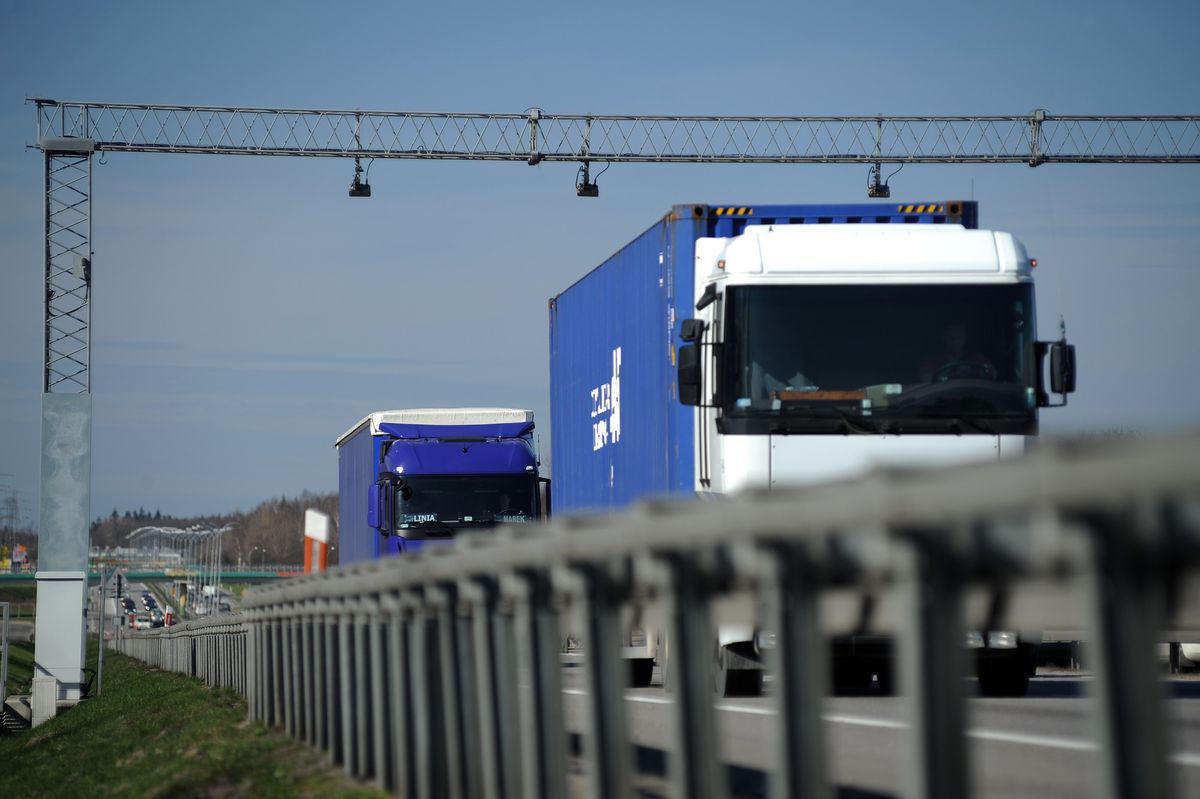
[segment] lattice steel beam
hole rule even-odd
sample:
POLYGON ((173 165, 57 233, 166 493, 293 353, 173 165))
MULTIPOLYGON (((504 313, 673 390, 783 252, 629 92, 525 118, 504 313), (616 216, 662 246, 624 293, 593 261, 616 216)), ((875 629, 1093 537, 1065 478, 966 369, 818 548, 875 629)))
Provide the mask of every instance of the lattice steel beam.
POLYGON ((548 114, 536 109, 516 114, 438 113, 250 108, 72 102, 36 98, 40 141, 72 137, 94 139, 98 150, 183 153, 524 161, 576 161, 730 163, 1125 163, 1200 163, 1200 115, 1118 116, 1059 116, 1040 111, 1018 116, 693 116, 548 114))
POLYGON ((69 152, 47 150, 45 154, 45 254, 44 393, 78 394, 90 392, 90 330, 91 244, 91 154, 85 149, 69 152))

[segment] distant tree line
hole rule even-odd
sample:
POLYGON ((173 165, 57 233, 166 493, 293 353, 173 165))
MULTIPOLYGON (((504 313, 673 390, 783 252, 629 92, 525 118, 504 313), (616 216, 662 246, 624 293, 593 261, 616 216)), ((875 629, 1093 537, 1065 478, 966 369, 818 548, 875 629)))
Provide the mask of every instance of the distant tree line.
POLYGON ((197 525, 219 528, 230 523, 233 529, 224 536, 222 547, 222 561, 231 566, 263 563, 270 564, 298 564, 303 562, 303 530, 305 509, 311 508, 322 511, 334 519, 331 561, 336 562, 337 548, 337 493, 320 494, 306 491, 294 498, 281 497, 264 501, 250 511, 207 516, 177 517, 155 509, 152 514, 143 508, 121 511, 115 508, 109 516, 96 518, 91 525, 90 540, 93 547, 110 548, 128 545, 128 536, 137 529, 147 526, 185 528, 197 525))

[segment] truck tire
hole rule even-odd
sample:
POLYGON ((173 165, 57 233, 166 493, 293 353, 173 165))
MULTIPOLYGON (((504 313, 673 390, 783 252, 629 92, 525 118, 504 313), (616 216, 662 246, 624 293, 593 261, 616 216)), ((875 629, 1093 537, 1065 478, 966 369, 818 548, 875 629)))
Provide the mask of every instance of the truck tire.
POLYGON ((1032 648, 1026 644, 1020 644, 1016 649, 998 655, 994 654, 988 657, 977 657, 977 673, 981 695, 988 697, 1022 697, 1026 695, 1031 674, 1030 662, 1032 655, 1032 648))
POLYGON ((726 670, 725 688, 723 696, 757 696, 763 694, 764 672, 759 669, 737 669, 735 670, 726 670))
POLYGON ((654 660, 650 658, 640 658, 629 660, 630 669, 629 682, 630 687, 641 688, 647 687, 651 685, 654 666, 654 660))
POLYGON ((872 666, 869 662, 850 658, 839 658, 834 661, 832 670, 833 682, 833 689, 835 694, 858 694, 867 692, 870 688, 874 672, 872 666))

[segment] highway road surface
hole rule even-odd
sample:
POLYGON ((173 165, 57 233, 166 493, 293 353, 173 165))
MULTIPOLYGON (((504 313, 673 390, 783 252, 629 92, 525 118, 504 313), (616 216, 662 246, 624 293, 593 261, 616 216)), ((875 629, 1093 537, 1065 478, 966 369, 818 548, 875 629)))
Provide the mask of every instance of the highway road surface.
MULTIPOLYGON (((1086 799, 1094 796, 1098 748, 1090 733, 1094 728, 1087 674, 1042 671, 1031 683, 1028 697, 1017 699, 972 698, 968 701, 969 731, 976 796, 997 799, 1042 797, 1086 799)), ((869 695, 829 697, 824 713, 829 776, 841 797, 876 797, 896 795, 903 779, 907 726, 903 697, 869 695)), ((774 746, 771 701, 765 697, 723 699, 717 702, 717 723, 723 760, 754 774, 770 767, 774 746)), ((1179 796, 1200 797, 1200 678, 1164 680, 1171 758, 1179 796)), ((626 716, 634 744, 656 750, 670 750, 672 745, 671 716, 673 697, 659 687, 627 691, 626 716)), ((582 667, 563 669, 564 702, 569 732, 583 733, 586 716, 586 685, 582 667)), ((762 787, 761 772, 757 779, 734 776, 737 795, 756 795, 762 787)), ((659 795, 663 780, 649 777, 638 785, 642 795, 659 795)), ((976 689, 968 682, 969 696, 976 689)))

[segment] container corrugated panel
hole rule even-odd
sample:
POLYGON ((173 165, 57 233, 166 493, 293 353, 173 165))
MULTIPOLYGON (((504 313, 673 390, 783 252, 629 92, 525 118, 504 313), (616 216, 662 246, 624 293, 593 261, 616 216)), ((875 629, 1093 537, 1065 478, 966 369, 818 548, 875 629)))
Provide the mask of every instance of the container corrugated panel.
POLYGON ((380 437, 372 436, 368 424, 362 426, 353 434, 343 440, 338 448, 339 485, 338 558, 339 564, 375 559, 379 556, 379 533, 367 524, 367 489, 377 480, 378 448, 380 437))
POLYGON ((550 302, 552 461, 555 511, 572 512, 622 507, 641 497, 692 491, 693 478, 691 433, 693 410, 677 402, 674 361, 679 323, 692 303, 693 243, 701 228, 687 205, 685 216, 674 211, 550 302))

